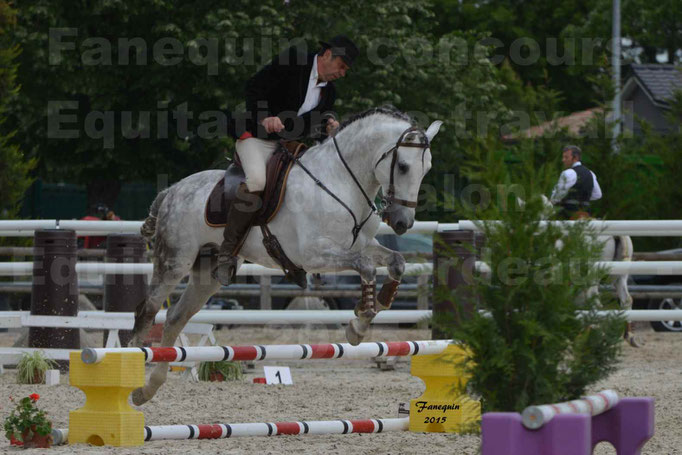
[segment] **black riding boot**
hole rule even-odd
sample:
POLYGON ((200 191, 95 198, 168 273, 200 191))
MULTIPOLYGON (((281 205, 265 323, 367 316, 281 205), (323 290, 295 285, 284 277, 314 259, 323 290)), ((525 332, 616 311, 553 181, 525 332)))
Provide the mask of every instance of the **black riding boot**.
POLYGON ((229 209, 227 216, 226 225, 223 232, 224 240, 220 247, 217 258, 217 264, 212 273, 213 278, 219 281, 222 285, 227 286, 235 281, 238 262, 239 259, 237 255, 245 237, 249 230, 261 206, 261 198, 262 192, 249 192, 243 182, 238 189, 238 196, 229 209))

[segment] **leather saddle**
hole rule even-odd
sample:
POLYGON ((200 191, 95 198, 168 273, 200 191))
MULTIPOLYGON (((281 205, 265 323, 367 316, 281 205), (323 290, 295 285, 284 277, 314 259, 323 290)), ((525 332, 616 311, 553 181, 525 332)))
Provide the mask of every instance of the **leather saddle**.
POLYGON ((288 142, 280 142, 277 148, 268 161, 266 168, 266 184, 261 200, 248 201, 237 198, 239 186, 245 181, 245 175, 236 153, 235 162, 228 166, 224 176, 214 187, 206 202, 205 209, 205 221, 208 226, 215 227, 226 227, 228 209, 234 203, 247 204, 251 203, 260 205, 252 226, 260 226, 264 237, 263 242, 268 252, 282 267, 288 279, 302 287, 306 288, 305 271, 289 260, 276 238, 266 226, 277 215, 285 196, 287 179, 296 159, 304 154, 306 147, 303 143, 292 141, 288 142))

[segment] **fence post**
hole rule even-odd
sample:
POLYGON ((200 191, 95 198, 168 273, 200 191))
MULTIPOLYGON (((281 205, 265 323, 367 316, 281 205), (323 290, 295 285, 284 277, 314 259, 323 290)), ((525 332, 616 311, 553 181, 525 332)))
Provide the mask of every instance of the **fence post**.
MULTIPOLYGON (((79 293, 76 269, 77 246, 76 233, 72 230, 51 229, 35 230, 34 241, 33 279, 31 301, 31 315, 38 315, 78 316, 78 299, 79 293)), ((80 334, 78 329, 29 327, 28 347, 41 348, 80 349, 80 334)), ((58 361, 60 368, 64 371, 68 370, 68 361, 58 361)))
MULTIPOLYGON (((461 312, 457 312, 455 302, 449 299, 443 300, 434 297, 433 305, 433 313, 434 317, 445 314, 456 315, 457 318, 465 318, 475 310, 476 302, 467 285, 471 284, 474 272, 475 262, 483 244, 483 236, 470 230, 447 231, 436 234, 442 242, 434 241, 433 267, 433 280, 434 296, 439 286, 444 285, 450 289, 451 293, 455 293, 461 303, 461 312)), ((450 336, 434 325, 432 327, 432 339, 442 339, 450 336)))
MULTIPOLYGON (((104 293, 103 306, 105 312, 135 312, 138 306, 143 303, 146 297, 147 283, 147 276, 143 274, 130 275, 118 274, 104 276, 104 293)), ((146 243, 142 235, 130 234, 110 234, 107 238, 106 258, 104 262, 123 263, 138 263, 145 262, 146 243)), ((126 346, 132 337, 132 331, 120 330, 119 335, 122 346, 126 346)), ((105 333, 104 346, 106 346, 108 333, 105 333)))
MULTIPOLYGON (((417 310, 428 310, 429 296, 428 288, 429 276, 427 275, 419 275, 417 281, 417 310)), ((418 323, 417 327, 420 329, 424 329, 428 328, 428 321, 423 321, 418 323)))
POLYGON ((267 275, 262 275, 260 278, 260 285, 261 289, 260 298, 260 310, 272 310, 272 305, 271 294, 272 296, 271 276, 267 275))

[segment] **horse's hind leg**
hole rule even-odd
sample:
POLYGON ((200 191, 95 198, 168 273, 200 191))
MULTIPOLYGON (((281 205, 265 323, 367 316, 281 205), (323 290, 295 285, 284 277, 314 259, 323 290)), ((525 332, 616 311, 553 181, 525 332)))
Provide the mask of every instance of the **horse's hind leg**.
MULTIPOLYGON (((192 316, 202 308, 206 302, 220 287, 220 283, 209 276, 210 268, 202 273, 198 270, 193 271, 189 282, 179 301, 168 310, 163 332, 162 346, 174 346, 176 339, 192 316)), ((168 363, 157 363, 154 368, 146 385, 134 391, 132 396, 134 405, 142 405, 153 397, 157 391, 166 380, 168 369, 168 363)))
MULTIPOLYGON (((169 258, 162 255, 154 257, 154 270, 147 298, 136 310, 135 323, 133 331, 133 336, 129 344, 131 346, 141 347, 153 323, 155 317, 164 302, 175 288, 182 278, 190 272, 194 259, 191 254, 169 258)), ((166 251, 165 249, 157 247, 159 251, 166 251)))

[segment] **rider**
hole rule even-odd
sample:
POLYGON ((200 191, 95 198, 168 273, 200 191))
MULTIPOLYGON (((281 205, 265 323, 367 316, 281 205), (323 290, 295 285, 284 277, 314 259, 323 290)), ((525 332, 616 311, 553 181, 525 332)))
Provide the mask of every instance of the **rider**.
POLYGON ((562 162, 565 170, 560 175, 558 182, 554 188, 550 199, 553 205, 561 207, 560 215, 566 219, 581 219, 590 217, 590 201, 599 199, 603 196, 595 174, 581 163, 581 149, 574 145, 568 145, 562 148, 562 162))
POLYGON ((243 241, 260 206, 260 197, 266 185, 266 163, 275 150, 279 139, 284 138, 291 140, 306 137, 322 139, 338 128, 339 124, 331 112, 336 96, 333 80, 344 76, 359 53, 354 43, 347 36, 339 35, 326 42, 319 41, 322 47, 318 53, 305 54, 293 46, 276 57, 249 80, 246 87, 246 114, 241 122, 237 119, 233 124, 236 140, 236 152, 246 177, 245 185, 240 185, 238 199, 250 203, 233 203, 228 211, 224 237, 212 275, 223 285, 229 285, 233 280, 238 260, 237 255, 243 241))

